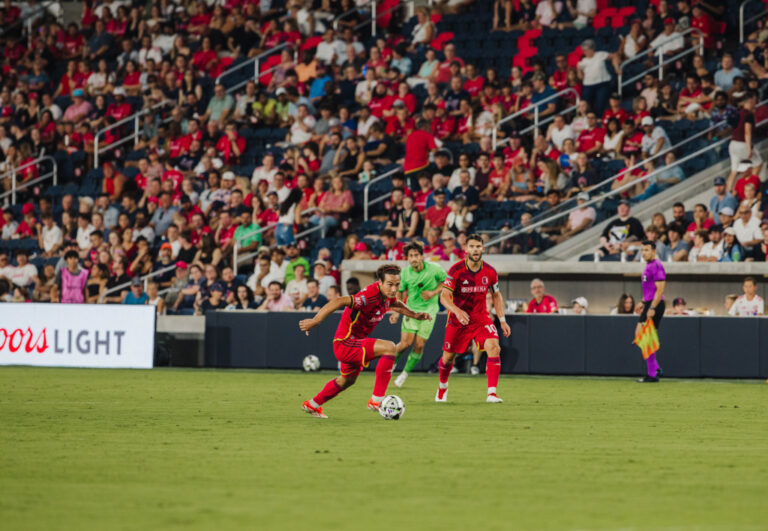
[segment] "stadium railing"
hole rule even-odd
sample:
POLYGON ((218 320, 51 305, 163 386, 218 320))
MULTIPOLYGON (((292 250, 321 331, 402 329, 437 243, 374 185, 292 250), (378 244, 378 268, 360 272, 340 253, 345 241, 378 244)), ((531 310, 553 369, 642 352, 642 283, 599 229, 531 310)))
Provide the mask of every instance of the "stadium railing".
POLYGON ((658 78, 660 82, 663 78, 663 67, 686 56, 698 52, 702 57, 704 53, 703 34, 698 28, 692 27, 682 32, 678 35, 666 39, 654 47, 648 49, 621 63, 617 73, 618 79, 618 94, 622 95, 624 86, 643 78, 645 75, 658 69, 658 78), (698 41, 694 46, 687 47, 680 52, 671 57, 665 57, 664 54, 658 54, 658 64, 648 68, 628 79, 624 79, 623 72, 628 65, 647 57, 670 41, 687 35, 693 33, 698 33, 698 41))
POLYGON ((499 127, 504 124, 524 115, 532 113, 534 114, 533 124, 517 132, 522 135, 532 131, 538 131, 539 125, 545 125, 553 121, 555 116, 567 114, 576 110, 580 101, 580 93, 573 88, 568 87, 537 102, 529 104, 527 107, 505 117, 500 120, 496 123, 492 133, 492 144, 494 151, 498 147, 508 142, 508 138, 498 141, 497 136, 499 127), (539 107, 561 98, 567 94, 575 95, 575 103, 571 106, 558 112, 556 112, 540 121, 539 116, 539 107))
MULTIPOLYGON (((355 13, 370 13, 371 4, 376 4, 371 0, 366 0, 361 3, 356 3, 355 7, 344 12, 335 17, 332 22, 332 26, 334 31, 338 32, 339 28, 339 21, 340 21, 355 13)), ((367 24, 371 22, 367 21, 362 24, 367 24)), ((375 10, 375 5, 371 8, 375 10)))
MULTIPOLYGON (((150 279, 170 271, 175 271, 176 267, 175 262, 174 264, 139 277, 143 281, 145 293, 150 279)), ((112 293, 118 292, 130 287, 133 281, 134 280, 120 284, 104 291, 100 296, 98 300, 99 304, 103 303, 106 296, 112 293)))
POLYGON ((364 221, 368 221, 369 217, 369 207, 380 202, 385 200, 391 196, 391 191, 369 201, 370 187, 374 184, 388 178, 397 173, 403 171, 403 167, 398 165, 397 167, 367 182, 363 189, 363 201, 364 221))
POLYGON ((12 188, 8 191, 0 194, 0 202, 6 200, 9 196, 11 199, 10 203, 16 205, 17 192, 27 189, 28 187, 48 179, 52 177, 53 185, 58 185, 58 170, 56 162, 54 158, 50 156, 42 156, 42 157, 26 163, 18 167, 11 169, 0 175, 0 181, 10 176, 12 180, 12 188), (21 183, 17 183, 17 174, 25 169, 42 163, 48 161, 51 163, 51 170, 29 181, 21 183))
MULTIPOLYGON (((156 111, 161 108, 172 104, 172 100, 165 100, 150 107, 142 109, 127 117, 110 125, 105 127, 96 133, 94 140, 94 167, 98 167, 100 155, 107 151, 114 149, 132 140, 135 145, 141 132, 141 118, 145 115, 156 111), (100 139, 105 133, 123 126, 133 121, 133 134, 125 137, 105 146, 102 146, 100 139)), ((170 120, 170 116, 162 121, 164 122, 170 120)))
POLYGON ((739 11, 739 42, 743 44, 745 40, 745 30, 746 26, 764 17, 768 16, 768 11, 765 7, 765 3, 758 0, 745 0, 740 4, 739 11), (762 11, 745 19, 745 9, 749 3, 756 3, 764 5, 762 11))
POLYGON ((41 13, 48 12, 55 17, 60 24, 63 20, 63 11, 58 1, 52 0, 37 5, 30 11, 24 14, 12 24, 8 26, 0 28, 0 36, 4 35, 15 28, 22 26, 26 28, 29 41, 31 46, 33 37, 32 27, 37 19, 40 18, 41 13))
MULTIPOLYGON (((264 59, 275 54, 275 52, 280 52, 286 48, 292 48, 292 43, 285 42, 268 50, 257 56, 235 65, 224 71, 216 78, 215 83, 225 85, 227 94, 233 92, 246 85, 248 81, 254 80, 258 81, 261 76, 266 75, 267 71, 263 72, 259 72, 261 63, 264 59), (242 80, 230 86, 223 82, 224 78, 242 70, 252 65, 253 67, 253 76, 246 76, 246 80, 242 80)), ((298 52, 294 49, 294 60, 298 60, 298 52)), ((274 71, 274 67, 267 72, 274 71)))
MULTIPOLYGON (((251 258, 257 255, 258 251, 251 252, 241 256, 239 254, 240 247, 242 246, 242 242, 253 237, 276 227, 279 223, 275 222, 259 228, 246 234, 235 240, 233 247, 233 254, 232 261, 234 274, 238 275, 238 267, 241 262, 246 262, 251 258)), ((297 239, 319 231, 321 232, 321 237, 325 238, 325 225, 321 223, 317 226, 310 228, 293 236, 297 239)), ((300 215, 304 216, 314 212, 321 212, 321 208, 314 207, 301 211, 300 215)))
MULTIPOLYGON (((606 199, 617 195, 663 172, 718 149, 730 142, 730 136, 716 141, 678 159, 674 163, 656 168, 651 172, 639 178, 619 186, 614 189, 610 189, 620 174, 618 174, 589 190, 590 200, 582 205, 577 205, 574 198, 558 205, 559 209, 557 213, 546 212, 532 219, 530 224, 525 227, 519 225, 512 230, 502 234, 486 243, 486 245, 493 245, 531 230, 556 221, 583 207, 596 205, 606 199), (604 188, 606 184, 610 184, 607 191, 595 195, 598 188, 604 188)), ((718 126, 713 126, 661 152, 624 170, 625 173, 642 166, 647 162, 665 155, 676 150, 681 146, 715 129, 718 126)), ((768 118, 758 123, 756 128, 768 124, 768 118)), ((767 99, 759 105, 768 103, 767 99)))

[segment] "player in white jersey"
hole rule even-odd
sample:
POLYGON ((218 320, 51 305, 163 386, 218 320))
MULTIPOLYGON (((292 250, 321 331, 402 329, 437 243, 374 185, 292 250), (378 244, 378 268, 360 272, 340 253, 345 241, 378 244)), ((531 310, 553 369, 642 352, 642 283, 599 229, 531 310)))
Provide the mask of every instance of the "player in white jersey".
POLYGON ((729 315, 734 316, 755 316, 764 314, 764 301, 760 296, 756 294, 757 289, 756 280, 752 277, 746 277, 743 286, 744 295, 738 297, 729 310, 729 315))

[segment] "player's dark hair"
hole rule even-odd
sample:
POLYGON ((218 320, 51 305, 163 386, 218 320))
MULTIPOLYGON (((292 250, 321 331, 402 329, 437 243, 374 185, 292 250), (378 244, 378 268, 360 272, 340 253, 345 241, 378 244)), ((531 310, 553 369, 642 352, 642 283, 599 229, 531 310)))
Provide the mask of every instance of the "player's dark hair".
POLYGON ((641 246, 651 246, 655 251, 655 243, 650 240, 646 239, 642 241, 641 246))
POLYGON ((467 243, 472 240, 479 242, 484 245, 484 242, 480 234, 476 233, 472 233, 472 234, 467 235, 466 239, 467 243))
POLYGON ((750 282, 754 285, 756 286, 757 284, 756 279, 752 276, 747 276, 746 278, 745 276, 744 282, 750 282))
POLYGON ((376 272, 376 278, 381 281, 384 281, 385 277, 387 274, 399 276, 401 271, 400 267, 395 264, 386 264, 379 267, 376 272))
POLYGON ((416 241, 412 241, 404 247, 403 251, 406 257, 407 257, 410 251, 413 250, 417 252, 421 255, 423 255, 423 249, 422 245, 418 242, 416 241))

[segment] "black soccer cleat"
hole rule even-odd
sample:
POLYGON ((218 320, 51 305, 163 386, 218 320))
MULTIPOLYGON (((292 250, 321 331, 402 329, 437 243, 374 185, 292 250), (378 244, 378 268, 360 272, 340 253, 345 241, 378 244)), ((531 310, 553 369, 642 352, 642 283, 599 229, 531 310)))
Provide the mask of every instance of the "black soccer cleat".
POLYGON ((637 383, 658 383, 660 378, 656 377, 646 376, 642 378, 637 380, 637 383))

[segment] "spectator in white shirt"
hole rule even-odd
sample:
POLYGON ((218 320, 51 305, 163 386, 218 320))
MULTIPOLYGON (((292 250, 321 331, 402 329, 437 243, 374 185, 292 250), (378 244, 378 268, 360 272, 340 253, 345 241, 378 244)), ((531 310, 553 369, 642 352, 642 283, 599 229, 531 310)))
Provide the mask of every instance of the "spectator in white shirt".
POLYGON ((602 116, 609 98, 611 90, 611 75, 604 62, 610 58, 617 72, 619 68, 619 58, 617 54, 610 54, 604 51, 596 51, 594 39, 586 39, 581 46, 584 56, 578 63, 577 73, 583 82, 583 89, 582 98, 598 116, 602 116))
POLYGON ((293 302, 296 307, 306 298, 308 291, 307 279, 305 275, 304 264, 296 264, 294 267, 294 273, 295 277, 286 285, 286 292, 293 302))
POLYGON ((19 249, 16 254, 17 266, 8 268, 5 276, 17 286, 26 287, 33 283, 36 279, 38 274, 37 268, 32 264, 28 262, 28 251, 24 249, 19 249))
POLYGON ((315 55, 315 59, 329 65, 337 58, 345 55, 346 44, 342 41, 335 38, 335 33, 333 29, 327 29, 321 42, 317 46, 315 55))
POLYGON ((751 256, 754 246, 759 244, 763 238, 760 226, 760 221, 757 217, 752 215, 752 211, 750 207, 746 206, 740 206, 738 211, 739 216, 733 224, 733 228, 736 234, 738 240, 744 248, 747 256, 751 256))
POLYGON ((273 277, 272 280, 276 280, 284 285, 288 261, 285 260, 285 251, 279 247, 272 250, 271 254, 270 275, 273 277))
POLYGON ((559 114, 554 117, 553 123, 549 127, 546 136, 547 142, 552 142, 558 150, 562 151, 563 142, 568 138, 575 140, 576 136, 570 124, 567 124, 563 116, 559 114))
POLYGON ((335 278, 328 273, 329 268, 327 263, 322 260, 317 260, 314 264, 314 279, 317 280, 320 294, 328 298, 328 289, 332 286, 336 286, 337 284, 335 278))
POLYGON ((42 228, 39 229, 39 246, 43 250, 42 257, 49 258, 57 253, 61 246, 63 241, 63 234, 61 230, 55 223, 51 214, 46 212, 42 214, 42 228))
POLYGON ((651 48, 659 47, 655 50, 655 55, 672 55, 682 50, 685 46, 685 42, 683 36, 676 31, 676 25, 675 20, 671 17, 667 17, 664 21, 664 31, 657 36, 650 44, 651 48))
POLYGON ((85 213, 79 213, 77 222, 78 226, 76 237, 76 240, 81 251, 85 251, 89 250, 91 246, 90 239, 90 235, 95 229, 90 222, 90 215, 85 213))
POLYGON ((307 104, 300 104, 298 107, 298 113, 295 120, 290 129, 288 141, 293 144, 303 144, 312 139, 312 137, 315 125, 315 118, 309 112, 307 104))
POLYGON ((757 289, 756 280, 752 277, 746 277, 743 284, 744 295, 739 296, 730 308, 728 312, 730 316, 755 316, 764 314, 764 301, 760 296, 756 294, 757 289))
POLYGON ((671 147, 670 141, 664 129, 656 125, 655 127, 653 117, 646 116, 641 119, 641 124, 645 133, 642 138, 641 147, 644 159, 657 154, 671 147))
POLYGON ((251 179, 252 190, 256 188, 261 180, 266 180, 271 187, 272 185, 274 176, 279 170, 275 165, 275 158, 273 153, 269 152, 262 157, 262 165, 256 168, 253 172, 251 179))
POLYGON ((274 191, 277 194, 279 202, 282 203, 286 200, 289 195, 291 191, 291 188, 288 188, 284 183, 285 178, 282 172, 278 172, 273 176, 272 186, 270 191, 274 191))
POLYGON ((714 226, 709 229, 708 233, 709 241, 703 245, 697 257, 697 261, 702 262, 718 262, 722 258, 723 252, 722 229, 718 226, 714 226))

